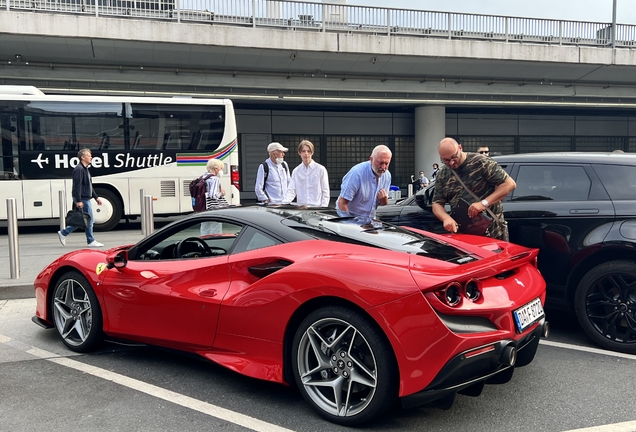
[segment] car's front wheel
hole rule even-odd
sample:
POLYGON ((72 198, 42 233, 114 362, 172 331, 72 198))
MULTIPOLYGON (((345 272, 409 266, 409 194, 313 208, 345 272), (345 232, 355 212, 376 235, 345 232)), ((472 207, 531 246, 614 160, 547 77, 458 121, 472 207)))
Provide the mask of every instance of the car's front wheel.
POLYGON ((308 315, 303 321, 296 332, 292 349, 292 365, 295 379, 304 398, 322 416, 332 422, 349 426, 358 425, 369 421, 390 408, 397 399, 398 379, 396 362, 390 345, 383 334, 362 314, 346 308, 333 306, 319 309, 308 315))
POLYGON ((583 277, 578 286, 575 296, 575 310, 580 324, 589 337, 599 345, 607 349, 627 353, 636 353, 636 263, 628 261, 612 261, 596 266, 583 277))
POLYGON ((92 349, 101 340, 102 324, 102 316, 99 304, 96 296, 87 279, 81 274, 77 272, 69 272, 62 276, 55 287, 52 299, 52 305, 53 319, 56 329, 66 346, 73 351, 80 352, 86 352, 92 349))

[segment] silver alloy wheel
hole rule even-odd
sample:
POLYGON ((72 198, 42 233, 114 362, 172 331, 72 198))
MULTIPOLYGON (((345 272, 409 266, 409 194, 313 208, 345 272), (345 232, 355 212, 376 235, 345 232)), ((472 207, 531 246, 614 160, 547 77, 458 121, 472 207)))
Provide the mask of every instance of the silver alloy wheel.
POLYGON ((297 365, 302 384, 308 395, 317 406, 325 412, 334 416, 347 417, 361 413, 373 401, 377 384, 377 365, 374 353, 369 343, 354 326, 340 319, 332 318, 325 318, 317 321, 307 328, 301 339, 297 353, 297 365))
POLYGON ((91 304, 87 291, 77 280, 71 278, 66 280, 58 286, 55 292, 53 313, 55 325, 59 333, 66 343, 72 346, 80 346, 85 342, 91 333, 93 322, 93 316, 91 304))

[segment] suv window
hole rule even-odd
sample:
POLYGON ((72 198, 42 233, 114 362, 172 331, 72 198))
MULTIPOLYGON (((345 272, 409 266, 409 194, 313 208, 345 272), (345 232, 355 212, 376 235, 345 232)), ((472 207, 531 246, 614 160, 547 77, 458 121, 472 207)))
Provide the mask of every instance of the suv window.
POLYGON ((612 200, 632 200, 636 199, 636 166, 599 165, 592 165, 610 196, 612 200))
POLYGON ((558 201, 570 201, 587 200, 591 186, 591 182, 583 166, 535 165, 521 165, 516 180, 517 186, 512 195, 512 200, 535 200, 548 199, 558 201))

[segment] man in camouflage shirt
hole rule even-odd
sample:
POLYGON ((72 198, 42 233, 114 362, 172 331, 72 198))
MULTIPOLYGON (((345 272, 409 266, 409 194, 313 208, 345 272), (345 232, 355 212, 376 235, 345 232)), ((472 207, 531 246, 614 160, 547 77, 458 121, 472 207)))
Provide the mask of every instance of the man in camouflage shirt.
MULTIPOLYGON (((452 211, 456 209, 461 198, 467 202, 472 203, 468 209, 468 215, 471 219, 488 208, 503 222, 503 207, 501 200, 516 188, 516 183, 495 161, 481 154, 463 152, 461 145, 451 138, 445 138, 439 143, 438 150, 442 162, 445 166, 440 170, 437 176, 432 208, 435 215, 443 224, 446 230, 453 233, 458 232, 458 224, 453 217, 446 212, 444 208, 445 203, 450 203, 452 211), (464 183, 480 200, 476 200, 462 185, 454 175, 453 171, 459 176, 464 183)), ((486 235, 495 238, 503 238, 503 226, 493 222, 488 228, 486 235)))

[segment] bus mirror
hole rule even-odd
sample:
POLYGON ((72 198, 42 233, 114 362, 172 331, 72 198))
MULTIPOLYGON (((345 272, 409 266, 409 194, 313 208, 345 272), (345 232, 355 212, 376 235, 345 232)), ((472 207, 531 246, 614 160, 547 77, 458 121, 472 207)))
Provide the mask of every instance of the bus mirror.
POLYGON ((128 259, 127 250, 121 250, 108 255, 106 259, 109 268, 122 268, 126 266, 128 259))

